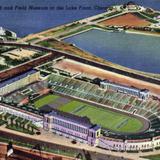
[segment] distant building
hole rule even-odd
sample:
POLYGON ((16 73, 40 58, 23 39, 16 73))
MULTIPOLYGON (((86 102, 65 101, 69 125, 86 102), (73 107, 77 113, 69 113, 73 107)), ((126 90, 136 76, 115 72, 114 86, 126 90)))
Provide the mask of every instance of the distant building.
POLYGON ((7 30, 2 27, 0 27, 0 39, 4 40, 8 38, 11 38, 16 39, 17 38, 17 34, 16 33, 9 30, 7 30))
POLYGON ((0 35, 3 36, 5 35, 5 31, 1 26, 0 28, 0 35))
POLYGON ((103 80, 100 84, 101 88, 109 90, 114 90, 112 91, 120 92, 125 94, 129 94, 133 96, 135 96, 143 100, 147 100, 145 99, 149 98, 149 90, 145 89, 139 89, 132 87, 130 87, 114 83, 110 82, 106 80, 104 82, 103 80))
POLYGON ((20 88, 36 81, 39 80, 40 72, 34 69, 32 70, 30 70, 26 72, 13 77, 2 81, 0 83, 0 96, 2 96, 11 92, 20 88))
POLYGON ((131 1, 123 5, 123 8, 130 11, 134 11, 140 9, 140 7, 135 3, 131 1))
POLYGON ((54 109, 53 111, 48 114, 47 113, 44 117, 44 122, 43 126, 45 130, 51 131, 58 134, 62 135, 66 137, 73 138, 71 139, 86 143, 90 145, 96 145, 98 144, 98 140, 100 136, 101 131, 101 127, 97 125, 93 125, 87 117, 81 117, 64 112, 54 109))

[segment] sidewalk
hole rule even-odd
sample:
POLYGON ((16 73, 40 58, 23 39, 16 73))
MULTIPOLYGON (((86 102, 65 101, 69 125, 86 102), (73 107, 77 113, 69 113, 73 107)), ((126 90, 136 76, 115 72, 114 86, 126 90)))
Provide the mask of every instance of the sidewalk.
POLYGON ((58 144, 68 147, 73 147, 79 149, 84 149, 90 151, 92 151, 98 154, 102 154, 115 156, 127 158, 135 160, 144 160, 139 156, 144 156, 151 155, 160 154, 160 150, 155 150, 152 152, 148 152, 142 153, 144 152, 135 153, 119 152, 115 152, 99 148, 90 146, 86 144, 84 144, 77 142, 77 144, 72 144, 71 141, 73 140, 57 135, 56 135, 52 133, 47 132, 43 130, 41 135, 29 135, 15 131, 7 129, 3 127, 0 127, 0 131, 1 130, 12 133, 22 136, 35 139, 35 140, 39 140, 52 143, 52 142, 58 144))

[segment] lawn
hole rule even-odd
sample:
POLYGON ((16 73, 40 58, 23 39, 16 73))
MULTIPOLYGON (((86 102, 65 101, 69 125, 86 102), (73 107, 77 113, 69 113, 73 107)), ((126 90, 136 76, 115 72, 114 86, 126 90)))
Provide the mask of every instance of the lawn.
POLYGON ((16 125, 12 125, 11 127, 11 125, 7 125, 6 128, 9 129, 13 130, 24 133, 32 135, 36 134, 35 133, 29 130, 24 128, 24 129, 21 127, 17 127, 16 125))
POLYGON ((160 160, 160 155, 150 155, 152 156, 147 156, 141 158, 146 158, 150 160, 160 160))
POLYGON ((7 123, 7 121, 0 119, 0 126, 1 126, 7 123))
POLYGON ((81 116, 85 116, 89 117, 92 123, 98 124, 105 128, 116 131, 120 132, 124 132, 128 133, 135 132, 139 131, 142 127, 143 124, 137 119, 132 117, 108 110, 109 109, 98 108, 94 106, 86 104, 81 102, 75 101, 71 101, 71 102, 67 104, 62 106, 59 108, 61 111, 68 112, 81 116))
POLYGON ((40 108, 45 105, 53 102, 58 98, 60 97, 57 95, 50 94, 48 95, 43 97, 39 99, 34 102, 34 105, 36 108, 40 108))

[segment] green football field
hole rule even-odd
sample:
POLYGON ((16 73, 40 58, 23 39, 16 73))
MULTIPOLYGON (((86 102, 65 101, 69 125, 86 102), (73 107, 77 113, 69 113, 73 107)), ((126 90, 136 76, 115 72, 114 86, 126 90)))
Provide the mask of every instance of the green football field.
POLYGON ((39 99, 34 102, 34 106, 37 108, 39 108, 47 104, 49 104, 53 102, 58 98, 60 97, 57 95, 50 94, 48 95, 47 95, 39 99))
MULTIPOLYGON (((112 111, 108 109, 99 108, 95 106, 84 103, 79 101, 71 100, 71 101, 67 103, 62 105, 63 104, 60 105, 59 110, 66 112, 69 112, 76 115, 82 116, 86 116, 90 119, 92 123, 98 124, 104 128, 109 129, 115 131, 121 132, 132 133, 139 131, 143 126, 142 122, 136 118, 130 117, 126 115, 112 111)), ((35 101, 34 104, 36 108, 40 108, 45 105, 50 104, 57 103, 57 101, 61 96, 50 94, 49 94, 35 101)))
POLYGON ((62 111, 68 112, 81 116, 86 116, 90 119, 92 123, 98 124, 105 128, 116 131, 120 132, 124 132, 129 133, 134 132, 132 133, 139 131, 142 127, 143 125, 141 121, 135 118, 115 112, 108 110, 109 109, 98 108, 94 106, 84 103, 76 101, 72 101, 69 103, 64 105, 59 108, 62 111))

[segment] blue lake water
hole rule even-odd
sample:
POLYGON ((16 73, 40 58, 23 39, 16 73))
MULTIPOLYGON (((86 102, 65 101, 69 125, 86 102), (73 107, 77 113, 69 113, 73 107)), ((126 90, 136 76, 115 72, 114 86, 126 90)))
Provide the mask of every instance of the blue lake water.
MULTIPOLYGON (((9 0, 0 0, 0 26, 7 28, 16 32, 18 36, 22 37, 29 34, 39 32, 43 30, 80 19, 88 17, 105 11, 104 7, 108 7, 112 5, 121 4, 127 3, 130 0, 9 0), (34 10, 36 9, 29 9, 30 6, 37 7, 48 7, 48 9, 34 10), (67 9, 70 7, 77 7, 77 9, 71 10, 67 9), (100 9, 96 9, 95 5, 103 8, 100 9), (82 7, 90 7, 90 9, 82 9, 82 7), (50 6, 53 9, 49 9, 50 6)), ((99 56, 103 57, 116 63, 121 64, 125 66, 146 71, 159 73, 160 64, 158 52, 159 48, 158 44, 159 40, 158 38, 144 38, 143 36, 139 36, 129 35, 118 33, 111 37, 108 32, 107 34, 106 32, 108 40, 101 43, 101 47, 97 46, 92 48, 93 44, 88 49, 89 44, 86 49, 84 45, 82 48, 90 51, 99 56), (113 47, 113 39, 115 43, 113 47), (123 45, 120 48, 119 45, 123 45), (119 40, 120 37, 122 41, 119 40)), ((134 0, 137 4, 142 5, 146 7, 150 7, 155 9, 160 10, 160 0, 134 0)), ((94 41, 91 43, 97 44, 99 43, 94 41)), ((83 35, 84 37, 87 35, 83 35)), ((93 35, 89 35, 92 37, 93 35)))
POLYGON ((138 35, 121 32, 108 32, 94 29, 68 38, 63 41, 65 41, 70 43, 74 43, 77 46, 96 55, 114 63, 120 64, 120 65, 139 70, 147 72, 158 73, 160 73, 160 37, 147 36, 143 35, 138 35))
MULTIPOLYGON (((106 11, 103 8, 99 10, 94 6, 107 7, 108 7, 112 5, 121 4, 128 2, 130 0, 8 0, 0 0, 0 26, 2 26, 17 32, 18 36, 24 36, 31 33, 39 32, 48 28, 49 28, 77 20, 83 18, 97 14, 106 11), (33 6, 38 7, 36 6, 45 7, 52 7, 52 9, 44 10, 46 9, 37 10, 27 9, 31 6, 33 6), (72 7, 70 6, 77 7, 77 9, 73 10, 69 10, 66 8, 72 7), (82 9, 82 7, 92 7, 89 9, 82 9), (25 7, 27 8, 25 11, 25 7)), ((160 1, 158 0, 134 0, 134 3, 135 2, 146 7, 151 7, 155 9, 160 9, 160 1)))

